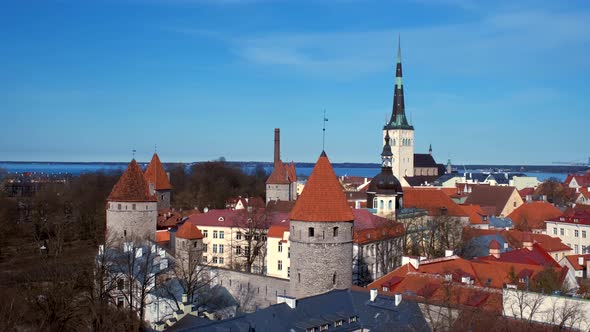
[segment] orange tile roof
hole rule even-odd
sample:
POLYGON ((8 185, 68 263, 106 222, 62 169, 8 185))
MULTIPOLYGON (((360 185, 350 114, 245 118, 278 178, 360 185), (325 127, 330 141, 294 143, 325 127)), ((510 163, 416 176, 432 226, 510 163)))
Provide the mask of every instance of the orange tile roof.
POLYGON ((325 152, 322 152, 307 182, 290 215, 290 220, 307 221, 324 221, 329 222, 350 221, 354 220, 353 212, 348 204, 339 181, 325 152))
POLYGON ((412 207, 426 209, 430 215, 435 216, 441 215, 443 210, 446 209, 446 215, 452 216, 465 217, 469 215, 442 190, 429 188, 404 188, 403 203, 404 207, 412 207))
POLYGON ((149 187, 137 162, 133 159, 127 168, 113 188, 107 199, 109 201, 132 202, 147 202, 156 201, 156 197, 149 194, 149 187))
POLYGON ((269 177, 266 182, 266 184, 289 184, 291 183, 289 179, 288 168, 280 159, 274 166, 273 171, 269 177))
POLYGON ((155 186, 155 190, 171 190, 171 185, 168 179, 168 177, 161 163, 157 153, 154 153, 150 163, 146 169, 144 175, 148 183, 153 183, 155 186))
POLYGON ((161 243, 170 241, 170 234, 168 230, 158 230, 160 231, 156 231, 156 242, 161 243))
POLYGON ((189 222, 185 222, 177 231, 176 233, 176 237, 186 239, 202 239, 203 235, 196 225, 193 224, 189 222))
POLYGON ((483 218, 486 214, 479 205, 460 205, 463 210, 468 214, 470 221, 471 224, 482 224, 486 223, 483 218))
POLYGON ((272 238, 277 238, 284 239, 284 233, 289 231, 289 224, 287 221, 286 224, 281 224, 271 225, 268 231, 267 236, 267 237, 272 238))
POLYGON ((584 262, 586 265, 586 261, 590 260, 590 254, 577 254, 575 255, 567 255, 566 258, 575 270, 583 270, 587 268, 585 267, 587 266, 578 264, 578 258, 583 256, 584 262))
POLYGON ((547 202, 542 202, 538 201, 536 202, 526 203, 522 205, 509 214, 508 216, 513 222, 516 228, 525 230, 536 229, 545 229, 545 221, 549 219, 561 216, 562 212, 551 204, 547 202))

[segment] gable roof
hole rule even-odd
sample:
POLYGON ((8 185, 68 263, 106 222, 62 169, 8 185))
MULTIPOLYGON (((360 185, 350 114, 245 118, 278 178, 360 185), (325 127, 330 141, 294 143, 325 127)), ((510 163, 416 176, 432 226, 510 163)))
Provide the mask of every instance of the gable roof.
POLYGON ((484 207, 494 207, 494 215, 500 215, 514 191, 517 190, 513 187, 507 186, 496 186, 476 185, 472 187, 472 193, 466 198, 465 204, 476 204, 485 209, 484 207))
MULTIPOLYGON (((479 205, 460 205, 463 210, 468 214, 469 218, 471 224, 484 224, 488 222, 484 222, 484 218, 486 214, 479 205)), ((453 189, 455 188, 450 188, 453 189)))
POLYGON ((432 155, 428 154, 414 154, 414 167, 421 168, 432 168, 437 167, 437 165, 432 155))
POLYGON ((141 170, 141 169, 134 158, 130 163, 127 168, 113 188, 106 201, 135 202, 151 202, 156 201, 156 197, 150 194, 148 185, 141 170))
POLYGON ((565 256, 565 257, 572 267, 576 270, 585 270, 586 268, 587 261, 590 260, 590 254, 577 254, 575 255, 569 255, 565 256), (584 265, 580 265, 578 260, 581 256, 582 257, 584 262, 584 265))
POLYGON ((329 222, 350 221, 354 220, 354 216, 348 204, 339 181, 325 152, 322 152, 307 182, 290 215, 290 220, 307 221, 324 221, 329 222))
POLYGON ((407 188, 404 190, 403 201, 404 207, 414 207, 428 210, 429 215, 436 216, 445 214, 450 216, 465 217, 469 215, 446 194, 442 190, 430 188, 407 188))
POLYGON ((547 202, 535 201, 537 202, 526 203, 520 206, 507 216, 507 217, 511 219, 516 227, 523 230, 538 229, 545 229, 545 221, 562 215, 561 211, 551 204, 547 202))
POLYGON ((578 186, 583 187, 590 187, 590 172, 585 172, 587 173, 579 174, 569 174, 564 182, 565 186, 570 186, 570 183, 575 179, 578 186))
POLYGON ((157 153, 154 154, 150 162, 145 171, 144 175, 148 183, 154 183, 154 190, 169 190, 172 188, 167 175, 165 171, 157 153))
POLYGON ((186 239, 202 239, 203 235, 196 225, 193 224, 189 222, 185 222, 184 224, 179 227, 176 233, 176 237, 186 239))

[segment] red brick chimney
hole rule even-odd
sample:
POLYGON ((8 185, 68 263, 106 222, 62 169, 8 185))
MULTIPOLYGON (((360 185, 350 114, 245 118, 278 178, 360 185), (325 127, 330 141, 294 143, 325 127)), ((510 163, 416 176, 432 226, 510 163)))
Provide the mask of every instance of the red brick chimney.
POLYGON ((279 128, 275 128, 274 133, 274 165, 276 166, 280 159, 280 130, 279 128))

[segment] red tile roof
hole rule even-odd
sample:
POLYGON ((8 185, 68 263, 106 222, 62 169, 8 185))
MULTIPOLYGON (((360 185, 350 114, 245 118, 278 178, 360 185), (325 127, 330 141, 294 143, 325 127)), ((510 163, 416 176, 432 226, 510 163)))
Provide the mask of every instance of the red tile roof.
POLYGON ((490 240, 489 249, 497 249, 495 250, 501 249, 501 245, 500 244, 497 240, 493 239, 491 242, 490 240))
POLYGON ((476 204, 481 206, 485 211, 487 207, 494 207, 493 215, 496 216, 500 215, 514 191, 516 190, 514 187, 504 186, 474 185, 476 186, 472 186, 472 191, 465 201, 465 204, 476 204))
POLYGON ((465 217, 469 215, 442 190, 429 188, 404 188, 403 203, 404 207, 411 207, 420 208, 428 210, 429 214, 433 216, 438 216, 445 213, 450 216, 465 217))
POLYGON ((284 165, 280 159, 274 166, 273 170, 266 182, 266 184, 289 184, 288 176, 285 168, 284 165))
POLYGON ((525 188, 524 188, 520 190, 519 189, 519 193, 521 197, 523 200, 529 195, 533 195, 535 192, 535 188, 529 187, 525 188))
POLYGON ((486 224, 489 222, 485 221, 484 223, 484 218, 486 214, 479 205, 460 205, 463 210, 468 214, 469 218, 471 224, 486 224))
POLYGON ((329 222, 350 221, 354 220, 354 216, 348 204, 341 186, 326 154, 322 152, 307 182, 290 215, 290 220, 307 221, 322 221, 329 222))
MULTIPOLYGON (((190 218, 186 221, 198 226, 239 227, 244 226, 243 223, 247 222, 248 214, 247 210, 217 209, 212 209, 205 213, 195 214, 188 217, 190 218)), ((288 213, 280 212, 273 212, 269 211, 265 213, 263 209, 259 209, 261 210, 255 214, 260 215, 266 213, 264 225, 267 226, 288 222, 288 213)))
POLYGON ((584 263, 586 264, 586 261, 590 260, 590 254, 578 254, 576 255, 567 255, 566 258, 575 270, 585 270, 587 265, 579 265, 578 262, 579 257, 583 257, 584 263))
POLYGON ((156 241, 157 243, 161 243, 170 241, 170 234, 168 230, 160 230, 156 231, 156 241))
POLYGON ((144 174, 145 177, 148 183, 153 183, 155 187, 155 190, 169 190, 172 188, 167 175, 163 167, 157 154, 155 152, 144 174))
POLYGON ((186 222, 177 230, 176 235, 176 237, 186 239, 190 239, 192 240, 197 239, 201 239, 203 238, 203 234, 201 232, 198 228, 198 227, 191 223, 187 222, 186 222))
MULTIPOLYGON (((522 248, 523 246, 525 232, 513 229, 509 230, 491 229, 477 229, 469 227, 464 229, 463 234, 463 241, 469 241, 476 237, 492 235, 496 235, 500 236, 509 244, 511 248, 522 248)), ((558 252, 571 250, 572 249, 563 243, 560 238, 554 237, 544 234, 530 233, 533 243, 538 243, 546 252, 558 252)))
POLYGON ((548 252, 541 247, 538 243, 534 243, 532 250, 522 248, 504 252, 500 254, 500 258, 496 258, 493 256, 488 256, 476 258, 475 260, 491 260, 499 262, 512 263, 525 264, 543 266, 552 266, 555 268, 561 267, 548 252))
POLYGON ((571 181, 575 178, 577 185, 583 187, 590 187, 590 172, 587 172, 583 174, 569 174, 564 182, 565 186, 569 186, 571 181))
POLYGON ((363 244, 378 241, 383 239, 396 237, 403 234, 404 227, 402 223, 387 219, 373 214, 369 211, 365 209, 353 209, 354 218, 353 235, 353 241, 358 244, 363 244))
POLYGON ((538 201, 538 202, 525 203, 506 216, 512 220, 516 228, 523 230, 540 229, 545 229, 545 221, 562 215, 561 211, 551 204, 547 202, 542 202, 538 201))
MULTIPOLYGON (((551 218, 546 221, 565 223, 576 224, 590 225, 590 210, 581 210, 577 211, 573 210, 574 211, 555 218, 551 218)), ((578 206, 575 207, 578 208, 578 206)))
POLYGON ((271 225, 268 231, 267 236, 269 238, 276 238, 285 239, 285 232, 289 232, 289 222, 288 220, 283 224, 279 224, 271 225))
POLYGON ((132 202, 151 202, 156 201, 156 197, 149 194, 149 187, 137 162, 133 159, 127 168, 113 188, 107 199, 109 201, 132 202))

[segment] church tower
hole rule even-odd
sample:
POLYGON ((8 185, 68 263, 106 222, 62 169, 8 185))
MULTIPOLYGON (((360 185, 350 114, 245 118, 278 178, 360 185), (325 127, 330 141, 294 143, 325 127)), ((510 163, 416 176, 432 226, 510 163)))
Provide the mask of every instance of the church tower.
POLYGON ((390 139, 390 145, 393 153, 392 164, 393 173, 399 180, 406 176, 410 177, 414 176, 414 128, 409 123, 405 113, 404 95, 402 77, 401 49, 401 45, 398 39, 398 49, 396 69, 392 114, 390 119, 383 129, 383 145, 387 144, 384 140, 388 133, 390 139))
POLYGON ((354 215, 347 202, 341 186, 326 154, 322 152, 307 182, 290 215, 290 248, 291 252, 290 295, 299 298, 311 296, 324 293, 334 289, 344 289, 352 287, 353 224, 354 220, 354 215))
POLYGON ((402 207, 402 202, 403 192, 401 183, 394 175, 391 168, 393 155, 390 143, 390 137, 386 131, 385 144, 381 153, 382 163, 381 173, 377 174, 371 181, 367 191, 367 207, 375 210, 376 214, 383 217, 395 216, 396 212, 402 207))

